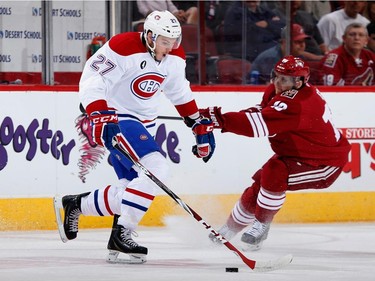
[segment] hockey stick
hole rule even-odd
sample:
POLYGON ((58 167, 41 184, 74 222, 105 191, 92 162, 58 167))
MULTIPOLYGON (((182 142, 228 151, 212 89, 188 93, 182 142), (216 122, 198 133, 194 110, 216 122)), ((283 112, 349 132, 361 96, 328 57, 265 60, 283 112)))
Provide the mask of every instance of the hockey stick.
POLYGON ((183 118, 178 116, 158 116, 157 119, 166 120, 183 120, 183 118))
POLYGON ((178 204, 196 220, 204 226, 208 230, 229 249, 242 259, 243 262, 254 271, 261 272, 275 270, 291 263, 293 256, 289 255, 284 256, 276 260, 265 262, 261 262, 249 259, 241 252, 221 235, 214 229, 207 222, 203 220, 201 216, 197 213, 185 203, 172 191, 146 168, 142 165, 134 154, 132 154, 130 150, 122 135, 118 135, 113 138, 112 143, 115 149, 116 149, 122 154, 131 160, 135 166, 136 166, 152 181, 160 188, 164 191, 178 204))

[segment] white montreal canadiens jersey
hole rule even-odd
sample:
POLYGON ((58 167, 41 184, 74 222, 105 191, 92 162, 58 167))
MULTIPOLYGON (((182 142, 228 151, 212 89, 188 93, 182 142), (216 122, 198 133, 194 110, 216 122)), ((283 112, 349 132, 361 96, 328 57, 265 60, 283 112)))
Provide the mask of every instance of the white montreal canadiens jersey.
POLYGON ((97 100, 106 100, 109 108, 113 108, 120 114, 130 114, 142 120, 151 120, 157 118, 161 95, 164 93, 173 105, 183 105, 193 100, 192 94, 189 81, 185 79, 185 55, 182 48, 173 51, 164 58, 160 64, 153 59, 142 42, 141 37, 141 33, 133 32, 129 32, 116 35, 113 37, 90 58, 86 63, 81 78, 79 86, 79 95, 81 103, 84 107, 97 100))

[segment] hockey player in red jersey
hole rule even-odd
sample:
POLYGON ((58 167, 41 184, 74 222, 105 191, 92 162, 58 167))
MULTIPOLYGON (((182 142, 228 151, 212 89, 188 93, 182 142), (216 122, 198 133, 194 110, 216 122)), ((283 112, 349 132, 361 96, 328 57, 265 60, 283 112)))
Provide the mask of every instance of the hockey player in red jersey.
MULTIPOLYGON (((271 147, 275 154, 252 176, 253 184, 245 190, 233 209, 226 222, 218 231, 227 239, 230 239, 245 228, 251 226, 242 235, 241 240, 251 250, 256 250, 260 248, 263 240, 267 238, 271 223, 276 213, 282 208, 286 195, 286 191, 292 191, 306 189, 321 189, 329 187, 339 176, 343 167, 347 162, 350 145, 346 139, 334 126, 332 122, 330 109, 317 88, 308 83, 310 70, 301 59, 291 56, 286 56, 274 66, 272 82, 265 91, 260 105, 236 112, 221 113, 221 107, 212 107, 200 110, 203 115, 212 118, 215 128, 221 129, 222 133, 228 132, 249 137, 268 137, 271 147)), ((214 235, 210 235, 211 240, 217 241, 214 235)))
POLYGON ((368 43, 368 33, 366 27, 358 23, 351 23, 346 28, 343 37, 343 44, 326 55, 322 62, 322 71, 324 85, 332 86, 333 85, 342 86, 346 85, 371 86, 375 84, 374 76, 375 74, 375 54, 365 48, 368 43))
POLYGON ((149 170, 159 179, 163 181, 168 177, 168 164, 154 138, 156 131, 156 119, 162 93, 169 99, 185 122, 192 130, 196 140, 193 152, 196 156, 206 162, 211 158, 215 148, 212 123, 209 119, 201 117, 189 84, 185 77, 185 54, 181 46, 181 27, 176 17, 167 11, 155 11, 146 18, 143 32, 129 32, 116 35, 107 42, 86 62, 79 85, 79 99, 91 121, 93 139, 96 144, 105 147, 109 150, 111 163, 119 179, 118 183, 79 195, 68 195, 61 198, 55 198, 55 210, 61 237, 64 242, 77 238, 78 220, 81 214, 88 216, 115 216, 113 228, 107 247, 110 251, 107 261, 118 262, 117 256, 121 252, 130 255, 129 263, 144 262, 148 252, 148 248, 138 245, 132 238, 132 234, 154 199, 156 186, 144 175, 138 172, 131 161, 116 150, 112 145, 113 136, 121 136, 129 151, 149 170), (64 209, 64 218, 60 218, 60 209, 64 209))

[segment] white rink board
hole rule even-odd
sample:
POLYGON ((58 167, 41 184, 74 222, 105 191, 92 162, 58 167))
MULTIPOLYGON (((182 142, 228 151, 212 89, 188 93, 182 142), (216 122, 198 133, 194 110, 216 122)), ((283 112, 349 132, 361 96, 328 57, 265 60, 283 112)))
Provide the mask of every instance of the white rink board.
MULTIPOLYGON (((1 92, 0 115, 0 136, 2 136, 0 147, 0 198, 39 197, 50 197, 58 194, 77 193, 104 187, 116 181, 115 173, 105 159, 92 171, 88 174, 86 183, 82 183, 78 177, 78 165, 80 140, 74 126, 74 122, 79 113, 77 92, 1 92), (63 164, 62 157, 56 159, 51 152, 50 146, 52 136, 64 137, 57 149, 61 152, 62 146, 70 143, 74 145, 65 159, 68 163, 63 164), (8 145, 3 145, 9 135, 4 120, 11 123, 20 136, 17 142, 25 141, 23 149, 15 148, 13 138, 8 145), (47 121, 51 136, 44 141, 35 137, 42 128, 42 124, 47 121), (36 148, 34 157, 28 160, 27 156, 33 148, 36 148), (25 137, 29 128, 29 141, 25 137), (31 125, 39 124, 36 128, 31 125), (5 164, 4 157, 8 157, 5 164)), ((180 154, 179 164, 170 161, 170 179, 166 183, 176 194, 224 194, 239 193, 251 183, 251 176, 272 154, 267 139, 254 139, 228 134, 222 134, 217 131, 215 135, 217 146, 214 156, 207 164, 192 155, 191 150, 194 140, 191 131, 182 121, 160 120, 159 126, 165 124, 167 137, 173 131, 179 140, 174 152, 180 154)), ((324 95, 328 101, 333 112, 334 122, 338 128, 374 128, 375 120, 373 109, 375 95, 368 93, 328 93, 324 95)), ((338 180, 328 191, 332 192, 365 191, 375 191, 375 153, 374 136, 369 139, 350 140, 358 145, 360 154, 359 173, 353 179, 353 173, 343 173, 338 180)), ((195 94, 199 106, 204 107, 222 104, 223 112, 250 107, 260 102, 261 93, 205 92, 195 94)), ((161 106, 160 115, 177 116, 176 110, 165 100, 161 106)), ((163 141, 162 150, 167 151, 167 144, 163 141)))

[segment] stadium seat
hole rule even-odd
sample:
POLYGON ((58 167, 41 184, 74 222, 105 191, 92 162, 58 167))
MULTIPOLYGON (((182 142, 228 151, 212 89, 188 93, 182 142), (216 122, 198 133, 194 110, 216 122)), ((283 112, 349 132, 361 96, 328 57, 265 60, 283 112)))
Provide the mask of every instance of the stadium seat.
POLYGON ((250 72, 251 68, 251 64, 249 61, 237 58, 229 57, 219 57, 216 61, 212 61, 210 66, 210 70, 208 73, 208 80, 210 84, 245 84, 247 83, 246 79, 250 72))

